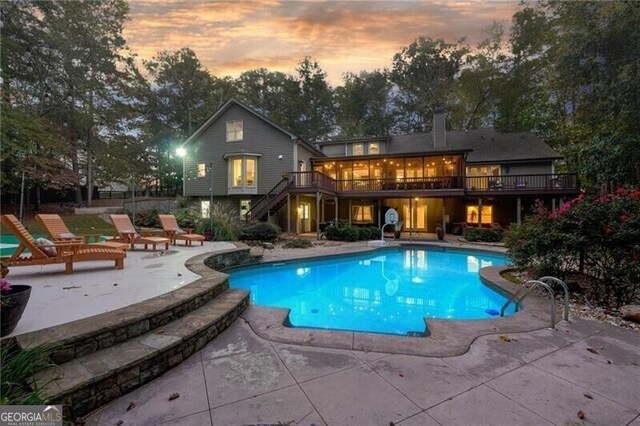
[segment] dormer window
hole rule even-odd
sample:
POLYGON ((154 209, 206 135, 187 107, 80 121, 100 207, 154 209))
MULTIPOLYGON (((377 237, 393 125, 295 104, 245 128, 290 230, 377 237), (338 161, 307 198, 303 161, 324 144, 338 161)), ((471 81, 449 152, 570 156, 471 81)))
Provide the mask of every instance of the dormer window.
POLYGON ((239 141, 243 140, 243 120, 236 120, 232 121, 226 121, 226 131, 227 139, 226 137, 227 142, 239 141))
POLYGON ((372 142, 370 143, 369 144, 369 155, 375 155, 380 154, 379 143, 377 142, 372 142))
POLYGON ((364 155, 364 147, 362 143, 358 143, 360 144, 354 144, 353 147, 353 154, 354 156, 359 155, 364 155))

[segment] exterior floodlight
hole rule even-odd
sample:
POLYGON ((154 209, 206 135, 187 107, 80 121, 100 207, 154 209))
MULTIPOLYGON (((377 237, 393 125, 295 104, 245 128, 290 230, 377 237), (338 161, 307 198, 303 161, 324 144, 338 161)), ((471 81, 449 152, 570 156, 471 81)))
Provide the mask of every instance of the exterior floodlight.
POLYGON ((176 155, 180 157, 184 157, 186 154, 186 149, 182 147, 178 147, 176 150, 176 155))

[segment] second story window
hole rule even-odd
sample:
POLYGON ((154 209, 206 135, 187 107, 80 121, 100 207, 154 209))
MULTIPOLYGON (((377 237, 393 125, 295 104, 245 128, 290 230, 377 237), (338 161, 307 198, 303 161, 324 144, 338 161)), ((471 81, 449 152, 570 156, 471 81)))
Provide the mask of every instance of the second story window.
POLYGON ((380 153, 379 147, 379 143, 377 142, 373 142, 369 143, 369 155, 376 155, 380 153))
POLYGON ((363 144, 354 144, 353 147, 353 154, 354 156, 359 155, 364 155, 364 148, 363 144))
POLYGON ((228 186, 229 194, 255 194, 257 190, 258 172, 258 166, 257 161, 260 154, 231 154, 224 157, 228 160, 228 186))
POLYGON ((243 120, 235 120, 226 122, 226 138, 227 142, 238 141, 243 140, 243 120))

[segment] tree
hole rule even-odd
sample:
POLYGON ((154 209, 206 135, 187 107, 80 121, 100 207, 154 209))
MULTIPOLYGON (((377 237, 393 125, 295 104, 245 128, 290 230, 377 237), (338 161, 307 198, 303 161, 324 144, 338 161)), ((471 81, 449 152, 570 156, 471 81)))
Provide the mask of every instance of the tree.
POLYGON ((362 71, 358 74, 348 73, 343 76, 343 85, 335 89, 336 106, 336 121, 340 130, 339 138, 357 138, 371 136, 380 136, 390 134, 394 119, 390 97, 391 84, 386 73, 379 70, 371 72, 362 71))
POLYGON ((573 3, 551 2, 546 8, 546 13, 551 16, 555 42, 548 54, 555 65, 555 74, 550 86, 554 88, 561 88, 567 99, 561 99, 563 110, 556 118, 552 136, 555 143, 563 152, 589 185, 613 182, 620 184, 637 184, 640 180, 640 171, 637 166, 640 137, 640 50, 640 9, 634 2, 585 2, 573 3))
POLYGON ((273 72, 263 68, 243 72, 236 81, 236 85, 240 99, 268 117, 276 123, 287 129, 293 130, 298 128, 297 117, 298 113, 296 100, 300 98, 300 88, 297 80, 293 77, 281 72, 273 72))
POLYGON ((474 52, 467 55, 464 67, 456 80, 452 98, 450 102, 448 119, 452 128, 463 129, 473 129, 492 125, 496 106, 499 95, 499 88, 504 75, 504 68, 506 56, 503 52, 503 44, 502 39, 504 32, 504 26, 499 23, 495 23, 485 31, 485 37, 478 45, 474 52))
POLYGON ((295 104, 297 113, 296 124, 293 130, 307 140, 317 140, 326 139, 334 132, 335 114, 333 102, 333 94, 326 79, 327 75, 320 67, 318 63, 313 61, 309 57, 305 57, 299 64, 296 70, 298 74, 298 79, 300 90, 300 96, 296 99, 289 100, 295 104))
POLYGON ((391 77, 391 81, 396 85, 399 92, 396 98, 396 102, 399 114, 398 123, 399 131, 410 132, 420 132, 427 131, 431 128, 433 112, 436 107, 447 106, 450 100, 456 77, 460 70, 464 57, 468 52, 468 48, 461 39, 455 43, 448 43, 441 39, 436 39, 420 37, 394 56, 391 77))
POLYGON ((228 79, 216 79, 203 67, 195 52, 186 47, 176 51, 160 51, 152 60, 143 62, 150 76, 143 103, 147 121, 146 138, 151 147, 148 153, 156 173, 156 181, 162 191, 172 190, 178 192, 182 173, 182 163, 174 157, 175 149, 185 140, 232 95, 232 86, 228 79))
MULTIPOLYGON (((89 190, 94 187, 99 153, 105 151, 100 148, 108 138, 130 131, 131 121, 127 121, 125 88, 132 60, 126 56, 126 48, 122 33, 122 26, 128 12, 128 5, 122 0, 110 0, 97 3, 89 1, 59 2, 44 2, 28 1, 12 4, 2 3, 3 22, 9 22, 7 34, 9 49, 3 57, 3 76, 7 81, 7 91, 11 96, 11 106, 19 106, 18 112, 30 113, 65 130, 58 132, 67 140, 68 146, 63 152, 72 154, 71 167, 74 172, 84 174, 89 190)), ((87 201, 90 205, 92 192, 88 190, 87 201)), ((80 202, 80 191, 78 186, 77 198, 80 202)), ((26 123, 23 119, 14 123, 26 123)))

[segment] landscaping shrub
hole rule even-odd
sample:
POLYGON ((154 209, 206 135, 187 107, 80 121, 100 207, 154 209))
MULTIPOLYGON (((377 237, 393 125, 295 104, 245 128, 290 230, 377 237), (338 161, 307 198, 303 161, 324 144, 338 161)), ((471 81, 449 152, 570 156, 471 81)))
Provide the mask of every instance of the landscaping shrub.
POLYGON ((178 224, 182 228, 196 228, 201 218, 201 214, 198 210, 191 208, 183 208, 175 211, 174 215, 178 224))
POLYGON ((276 239, 279 235, 280 231, 278 227, 270 223, 266 222, 259 222, 241 230, 239 236, 241 240, 258 241, 272 241, 276 239))
MULTIPOLYGON (((158 218, 159 210, 156 208, 152 208, 150 209, 140 210, 136 210, 135 219, 135 226, 139 227, 154 228, 162 228, 158 218)), ((133 213, 128 211, 127 212, 133 223, 133 213)))
POLYGON ((503 230, 485 229, 471 229, 466 231, 464 234, 465 239, 472 242, 498 242, 502 241, 503 237, 503 230))
POLYGON ((200 234, 208 233, 212 233, 214 241, 237 241, 240 227, 239 212, 227 204, 214 202, 212 211, 211 212, 213 219, 213 228, 211 228, 209 217, 199 219, 196 228, 196 232, 200 234))
POLYGON ((285 248, 309 248, 313 246, 313 243, 309 240, 302 238, 298 238, 287 241, 283 246, 285 248))
POLYGON ((620 305, 637 301, 640 296, 640 190, 619 189, 614 193, 603 197, 582 195, 564 204, 554 212, 550 212, 540 203, 536 203, 536 213, 525 220, 521 226, 513 226, 505 238, 508 254, 516 265, 529 271, 532 276, 555 275, 562 278, 577 272, 586 278, 590 286, 584 290, 596 301, 610 305, 620 305))
POLYGON ((49 360, 52 352, 59 346, 51 345, 37 346, 27 349, 20 349, 13 341, 4 341, 0 348, 0 366, 3 374, 0 383, 0 405, 40 405, 46 403, 46 398, 44 394, 44 389, 49 383, 39 386, 33 381, 33 376, 40 371, 54 366, 49 360))
POLYGON ((352 242, 360 240, 365 240, 378 239, 381 237, 381 233, 379 229, 373 226, 367 227, 357 227, 348 225, 349 222, 339 221, 337 225, 330 225, 325 230, 325 235, 328 240, 347 241, 352 242))
POLYGON ((381 238, 381 233, 378 228, 373 226, 363 227, 356 228, 358 231, 358 240, 375 240, 381 238))

